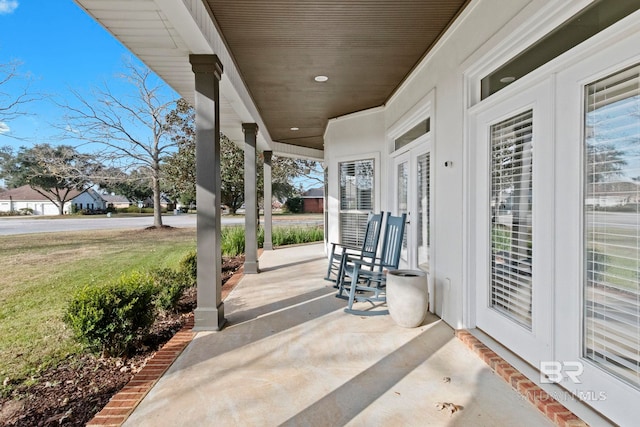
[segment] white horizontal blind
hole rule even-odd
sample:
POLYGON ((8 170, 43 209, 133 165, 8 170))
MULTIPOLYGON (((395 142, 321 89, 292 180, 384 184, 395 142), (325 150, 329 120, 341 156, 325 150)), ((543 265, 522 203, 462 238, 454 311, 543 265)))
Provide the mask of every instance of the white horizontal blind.
POLYGON ((429 271, 430 260, 429 259, 430 237, 430 153, 424 153, 418 157, 417 161, 418 169, 417 179, 418 183, 418 210, 417 227, 418 265, 426 271, 429 271))
POLYGON ((533 111, 529 110, 518 115, 491 126, 490 132, 491 142, 491 269, 491 282, 490 303, 492 307, 516 322, 531 330, 532 322, 531 310, 532 300, 532 171, 533 149, 532 135, 533 111))
MULTIPOLYGON (((408 209, 409 177, 409 160, 401 162, 397 166, 397 186, 396 190, 397 196, 397 215, 407 214, 409 213, 408 209)), ((407 235, 409 227, 405 227, 403 238, 401 253, 401 259, 408 264, 408 242, 407 235)))
POLYGON ((362 245, 366 228, 368 214, 374 209, 374 159, 367 159, 347 162, 342 162, 339 164, 340 200, 340 235, 342 244, 360 246, 362 245))
POLYGON ((640 64, 585 86, 585 165, 584 220, 585 234, 584 337, 584 356, 596 362, 601 368, 640 388, 640 156, 640 64))

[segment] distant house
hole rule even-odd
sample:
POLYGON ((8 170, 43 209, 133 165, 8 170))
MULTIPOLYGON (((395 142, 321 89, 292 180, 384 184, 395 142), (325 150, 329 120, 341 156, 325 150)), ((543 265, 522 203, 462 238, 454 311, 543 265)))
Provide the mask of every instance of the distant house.
POLYGON ((322 187, 318 188, 313 188, 308 190, 302 194, 303 202, 303 212, 308 213, 322 213, 324 210, 324 191, 322 187))
MULTIPOLYGON (((22 210, 31 210, 33 215, 59 215, 59 210, 58 206, 39 192, 28 185, 25 185, 20 187, 4 191, 0 195, 0 212, 19 212, 22 210)), ((104 196, 92 189, 82 192, 73 189, 70 194, 73 198, 66 202, 63 210, 64 214, 68 214, 74 211, 88 210, 89 211, 99 211, 107 209, 108 203, 104 196)), ((121 196, 114 196, 120 198, 127 199, 121 196)))
MULTIPOLYGON (((166 195, 165 194, 161 194, 160 198, 161 198, 160 202, 161 208, 170 210, 174 209, 174 204, 172 200, 166 195)), ((154 206, 154 202, 153 197, 147 197, 143 202, 143 207, 152 207, 154 206)))
POLYGON ((628 181, 618 181, 614 182, 601 182, 588 184, 587 189, 587 193, 585 199, 585 206, 597 208, 604 208, 619 207, 627 205, 640 203, 640 183, 628 181))
POLYGON ((71 202, 76 212, 84 210, 91 211, 96 211, 105 210, 107 207, 107 203, 103 197, 93 189, 89 189, 73 198, 71 202))
POLYGON ((106 208, 119 209, 123 208, 127 208, 132 205, 131 201, 124 196, 120 195, 110 194, 105 195, 100 195, 106 203, 106 208))
MULTIPOLYGON (((33 215, 59 215, 59 207, 37 191, 32 188, 28 185, 25 185, 0 193, 0 212, 9 212, 13 211, 18 212, 22 210, 32 210, 33 215)), ((63 211, 68 214, 72 205, 71 200, 65 204, 63 211)), ((74 190, 73 194, 78 195, 79 192, 74 190)))

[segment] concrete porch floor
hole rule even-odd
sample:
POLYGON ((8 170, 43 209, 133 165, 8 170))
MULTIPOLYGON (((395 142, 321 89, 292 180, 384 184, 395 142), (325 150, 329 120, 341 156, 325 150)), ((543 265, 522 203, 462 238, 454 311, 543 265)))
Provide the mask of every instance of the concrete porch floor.
POLYGON ((335 291, 331 283, 323 280, 327 262, 321 245, 313 244, 263 252, 259 261, 262 274, 246 275, 224 301, 228 324, 222 332, 199 332, 193 340, 125 422, 124 426, 340 426, 548 426, 553 424, 516 392, 454 336, 454 330, 435 316, 430 315, 423 326, 413 329, 397 327, 389 316, 362 317, 344 313, 345 301, 334 297, 335 291), (437 402, 450 402, 462 408, 453 414, 436 409, 437 402))

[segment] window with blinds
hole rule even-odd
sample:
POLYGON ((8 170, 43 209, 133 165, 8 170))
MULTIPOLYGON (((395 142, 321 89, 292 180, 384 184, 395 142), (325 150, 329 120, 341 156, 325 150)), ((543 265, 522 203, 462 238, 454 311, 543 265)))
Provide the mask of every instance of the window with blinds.
POLYGON ((584 173, 584 323, 583 349, 585 357, 593 361, 605 370, 640 388, 640 100, 640 65, 637 65, 585 86, 584 173))
POLYGON ((530 110, 491 126, 490 132, 491 150, 491 255, 490 306, 530 330, 532 323, 532 166, 533 154, 532 131, 533 111, 530 110))
POLYGON ((361 160, 339 163, 340 201, 340 211, 339 215, 340 225, 341 244, 360 246, 363 242, 368 215, 374 208, 374 159, 361 160))
POLYGON ((418 263, 419 267, 425 271, 429 271, 430 225, 430 153, 425 153, 417 157, 417 161, 418 171, 417 175, 418 187, 418 206, 417 229, 418 263))
MULTIPOLYGON (((397 199, 397 215, 409 214, 408 206, 409 200, 408 198, 409 194, 409 167, 410 169, 409 160, 397 164, 397 185, 396 189, 397 199)), ((409 227, 405 227, 403 238, 401 253, 401 258, 405 263, 409 263, 408 256, 408 233, 409 227)))

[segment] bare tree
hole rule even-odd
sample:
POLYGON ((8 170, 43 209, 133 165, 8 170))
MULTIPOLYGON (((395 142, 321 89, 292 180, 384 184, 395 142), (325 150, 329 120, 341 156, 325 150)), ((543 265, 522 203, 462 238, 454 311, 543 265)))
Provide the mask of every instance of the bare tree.
POLYGON ((153 190, 154 210, 154 226, 158 228, 162 227, 161 207, 161 166, 164 159, 171 151, 175 151, 176 143, 169 136, 166 116, 176 101, 166 99, 165 93, 166 88, 148 68, 129 63, 125 63, 126 73, 120 76, 134 88, 131 95, 125 96, 115 94, 106 83, 93 91, 94 100, 88 100, 75 90, 71 91, 78 102, 77 105, 66 104, 62 105, 66 110, 64 131, 66 137, 82 141, 82 144, 98 144, 103 147, 97 154, 104 164, 126 170, 146 170, 150 178, 150 186, 153 190))
POLYGON ((28 114, 28 111, 24 110, 25 105, 33 101, 40 100, 42 96, 30 90, 31 80, 28 75, 21 74, 18 69, 22 64, 18 61, 12 61, 0 65, 0 135, 18 138, 8 133, 10 131, 8 123, 17 118, 28 114))

